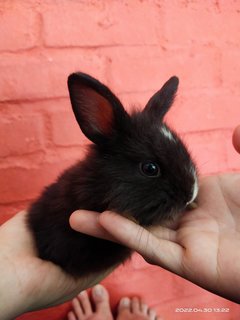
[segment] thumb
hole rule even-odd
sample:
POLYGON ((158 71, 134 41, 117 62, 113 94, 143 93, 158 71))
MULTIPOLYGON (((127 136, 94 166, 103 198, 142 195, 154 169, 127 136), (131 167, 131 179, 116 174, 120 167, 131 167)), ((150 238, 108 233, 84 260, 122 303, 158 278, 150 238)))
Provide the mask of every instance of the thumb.
POLYGON ((233 145, 235 149, 239 154, 240 152, 240 125, 236 128, 234 129, 236 130, 234 130, 232 139, 233 145))

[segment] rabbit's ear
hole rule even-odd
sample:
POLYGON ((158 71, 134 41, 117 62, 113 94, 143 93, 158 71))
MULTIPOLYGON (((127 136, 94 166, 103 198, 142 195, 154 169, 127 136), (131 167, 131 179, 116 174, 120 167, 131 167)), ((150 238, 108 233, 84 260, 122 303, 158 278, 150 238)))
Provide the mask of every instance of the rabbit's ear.
POLYGON ((110 139, 118 132, 124 119, 123 118, 127 115, 121 103, 115 95, 104 85, 97 80, 84 73, 73 73, 68 78, 68 85, 71 102, 74 113, 78 123, 81 129, 88 139, 97 144, 110 139))
POLYGON ((145 112, 147 113, 157 121, 162 120, 164 116, 167 112, 171 106, 174 100, 177 90, 179 82, 179 79, 175 76, 173 76, 167 81, 159 91, 154 94, 148 102, 144 110, 144 114, 145 112))

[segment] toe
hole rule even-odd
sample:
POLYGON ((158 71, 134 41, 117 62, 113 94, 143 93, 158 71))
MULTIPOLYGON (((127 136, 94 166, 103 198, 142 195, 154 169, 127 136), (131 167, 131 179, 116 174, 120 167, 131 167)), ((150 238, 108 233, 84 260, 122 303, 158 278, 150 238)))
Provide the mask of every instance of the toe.
POLYGON ((68 313, 68 318, 67 316, 68 320, 77 320, 74 313, 71 311, 68 313))
POLYGON ((138 314, 141 313, 140 305, 140 301, 139 298, 135 297, 133 297, 132 300, 131 307, 132 311, 134 314, 138 314))
POLYGON ((93 313, 90 300, 87 292, 85 290, 81 292, 80 293, 77 298, 80 303, 81 306, 81 310, 84 315, 87 316, 91 315, 93 313))
POLYGON ((110 305, 109 300, 109 296, 108 291, 101 285, 99 284, 95 286, 92 291, 92 296, 94 303, 96 307, 96 312, 98 312, 100 314, 107 314, 111 313, 110 305))
POLYGON ((148 314, 149 316, 149 320, 156 320, 156 315, 157 317, 156 312, 154 309, 149 309, 148 314))
POLYGON ((131 311, 131 300, 127 297, 122 297, 120 301, 118 307, 118 312, 116 320, 131 319, 133 315, 131 311))
POLYGON ((78 299, 76 298, 75 297, 72 301, 73 312, 76 319, 80 318, 81 319, 83 317, 84 313, 82 309, 81 305, 78 299))
POLYGON ((141 303, 141 307, 140 305, 141 309, 141 312, 145 315, 147 315, 148 309, 148 308, 147 304, 146 304, 142 302, 141 303))
POLYGON ((131 306, 130 299, 127 297, 125 297, 121 299, 118 306, 118 313, 122 312, 124 310, 128 310, 130 313, 130 304, 131 306))

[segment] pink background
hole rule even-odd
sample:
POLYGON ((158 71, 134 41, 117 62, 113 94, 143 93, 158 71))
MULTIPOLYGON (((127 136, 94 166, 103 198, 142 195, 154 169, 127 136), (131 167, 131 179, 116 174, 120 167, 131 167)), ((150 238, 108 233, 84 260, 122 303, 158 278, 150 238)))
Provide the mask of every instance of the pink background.
MULTIPOLYGON (((37 197, 44 186, 52 182, 60 172, 82 156, 82 146, 87 143, 74 120, 68 97, 66 79, 69 73, 79 70, 89 73, 107 84, 122 100, 129 111, 133 104, 143 106, 154 92, 172 75, 177 75, 180 79, 179 93, 174 106, 167 116, 168 123, 183 136, 193 154, 202 175, 240 170, 240 159, 231 145, 232 130, 240 121, 240 1, 211 1, 189 0, 175 1, 133 0, 129 1, 85 0, 38 1, 34 0, 0 0, 0 211, 0 222, 5 221, 37 197)), ((136 254, 131 261, 117 270, 104 281, 111 294, 113 307, 122 295, 139 294, 166 319, 229 319, 239 319, 240 307, 214 295, 158 267, 150 266, 136 254), (176 313, 175 309, 180 307, 203 308, 221 307, 229 308, 229 313, 176 313)), ((18 319, 62 319, 66 312, 67 304, 57 308, 23 316, 18 319)))

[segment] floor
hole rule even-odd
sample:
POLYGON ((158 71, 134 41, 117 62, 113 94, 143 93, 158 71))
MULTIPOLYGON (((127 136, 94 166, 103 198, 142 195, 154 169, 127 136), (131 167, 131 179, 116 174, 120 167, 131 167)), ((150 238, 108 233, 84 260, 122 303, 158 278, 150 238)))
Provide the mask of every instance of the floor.
MULTIPOLYGON (((151 306, 155 308, 164 320, 204 320, 240 320, 240 305, 231 302, 208 292, 179 277, 174 275, 169 272, 158 267, 147 264, 138 254, 134 254, 130 260, 116 270, 102 282, 110 292, 112 309, 115 309, 119 300, 123 296, 137 296, 141 297, 151 306)), ((69 303, 57 307, 44 310, 37 312, 27 314, 17 318, 17 320, 55 320, 66 319, 66 314, 70 307, 69 303)))

